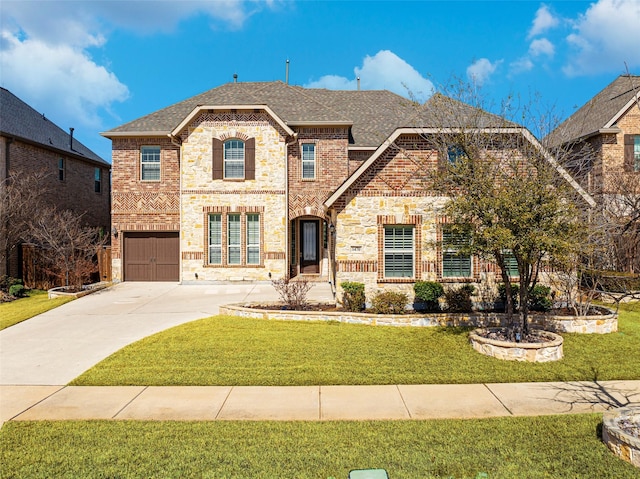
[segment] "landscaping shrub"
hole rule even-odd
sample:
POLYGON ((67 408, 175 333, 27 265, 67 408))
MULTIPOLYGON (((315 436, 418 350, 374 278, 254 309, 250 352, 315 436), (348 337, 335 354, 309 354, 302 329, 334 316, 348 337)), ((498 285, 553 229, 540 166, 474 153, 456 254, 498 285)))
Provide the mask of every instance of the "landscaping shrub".
POLYGON ((393 291, 384 291, 375 295, 372 301, 372 311, 377 314, 402 314, 406 311, 406 307, 408 303, 408 298, 407 294, 393 291))
POLYGON ((359 312, 365 310, 365 303, 366 299, 365 294, 365 284, 358 282, 353 282, 345 281, 340 284, 343 290, 343 295, 342 300, 344 309, 353 312, 359 312))
POLYGON ((14 297, 19 298, 25 297, 27 291, 25 287, 21 284, 14 284, 9 287, 9 294, 14 297))
POLYGON ((471 312, 473 308, 471 297, 475 291, 474 285, 466 284, 457 288, 450 288, 446 290, 444 294, 447 305, 447 310, 450 312, 471 312))
POLYGON ((8 293, 11 286, 16 285, 22 285, 22 280, 18 278, 14 278, 6 275, 2 275, 1 277, 0 275, 0 291, 6 292, 8 293))
POLYGON ((440 311, 440 307, 438 299, 444 295, 444 289, 441 283, 429 281, 417 281, 414 285, 415 300, 417 304, 413 305, 416 310, 428 312, 436 312, 440 311))
POLYGON ((551 288, 543 285, 536 285, 530 293, 529 298, 529 310, 534 311, 545 312, 551 310, 553 305, 553 301, 551 297, 551 288))
MULTIPOLYGON (((545 312, 551 310, 553 305, 553 301, 551 295, 551 288, 543 285, 536 285, 530 293, 529 298, 529 310, 534 311, 545 312)), ((511 284, 511 293, 515 312, 519 307, 519 284, 511 284)), ((506 290, 505 285, 502 283, 498 285, 499 297, 506 310, 506 290)))
POLYGON ((306 297, 309 290, 313 287, 313 283, 311 283, 305 279, 301 279, 293 281, 288 277, 281 278, 283 279, 272 280, 272 284, 282 300, 285 304, 287 309, 294 310, 299 310, 304 309, 307 305, 307 301, 306 297))

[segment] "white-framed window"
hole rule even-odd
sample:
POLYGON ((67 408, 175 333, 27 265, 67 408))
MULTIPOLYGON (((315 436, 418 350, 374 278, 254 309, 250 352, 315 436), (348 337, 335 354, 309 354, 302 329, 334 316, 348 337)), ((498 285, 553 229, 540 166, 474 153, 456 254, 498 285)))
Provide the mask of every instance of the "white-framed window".
POLYGON ((471 277, 471 256, 460 252, 461 248, 469 244, 470 239, 468 235, 452 231, 450 228, 443 228, 442 251, 442 277, 471 277))
POLYGON ((414 278, 414 226, 405 226, 389 225, 384 227, 384 278, 414 278))
POLYGON ((159 146, 143 146, 141 149, 141 164, 140 177, 142 181, 160 181, 160 152, 161 150, 159 146))
POLYGON ((241 255, 241 214, 227 214, 227 264, 232 265, 240 265, 242 260, 241 255))
POLYGON ((242 140, 236 139, 224 141, 224 179, 244 179, 245 175, 245 144, 242 140))
POLYGON ((102 177, 102 172, 101 168, 95 166, 94 171, 94 192, 96 193, 100 193, 101 191, 102 177))
POLYGON ((316 145, 312 143, 303 143, 302 146, 302 180, 311 180, 316 178, 316 145))
POLYGON ((65 162, 64 158, 59 158, 58 161, 58 177, 59 181, 64 181, 65 179, 65 162))
POLYGON ((634 160, 633 167, 633 171, 636 172, 640 172, 640 135, 635 135, 634 137, 633 156, 634 160))
POLYGON ((449 145, 447 148, 447 159, 449 163, 454 164, 461 158, 465 157, 466 153, 464 149, 459 145, 449 145))
POLYGON ((208 263, 216 265, 222 264, 222 215, 218 213, 208 214, 208 231, 209 235, 208 248, 208 263))
POLYGON ((260 219, 259 214, 256 213, 246 214, 246 263, 254 265, 260 264, 260 219))

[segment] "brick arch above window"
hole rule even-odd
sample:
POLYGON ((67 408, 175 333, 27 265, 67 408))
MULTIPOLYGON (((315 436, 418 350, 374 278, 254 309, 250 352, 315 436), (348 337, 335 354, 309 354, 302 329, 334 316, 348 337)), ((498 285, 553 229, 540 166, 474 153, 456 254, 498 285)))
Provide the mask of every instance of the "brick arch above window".
POLYGON ((219 139, 224 142, 224 141, 232 139, 239 139, 245 141, 249 140, 250 137, 246 134, 242 132, 232 131, 228 131, 230 132, 225 132, 220 135, 219 139))

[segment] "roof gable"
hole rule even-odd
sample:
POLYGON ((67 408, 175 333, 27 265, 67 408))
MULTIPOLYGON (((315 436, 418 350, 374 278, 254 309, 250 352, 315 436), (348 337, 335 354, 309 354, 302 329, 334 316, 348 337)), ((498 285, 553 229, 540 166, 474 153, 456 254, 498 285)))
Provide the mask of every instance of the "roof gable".
POLYGON ((546 140, 550 146, 558 146, 567 142, 597 134, 600 130, 613 127, 619 118, 634 104, 634 100, 640 92, 640 76, 634 75, 621 75, 606 87, 557 127, 554 131, 547 136, 546 140))
POLYGON ((0 88, 0 132, 4 135, 18 138, 31 143, 36 144, 48 149, 54 149, 70 155, 109 165, 105 160, 74 138, 72 145, 69 132, 65 131, 10 92, 4 88, 0 88))

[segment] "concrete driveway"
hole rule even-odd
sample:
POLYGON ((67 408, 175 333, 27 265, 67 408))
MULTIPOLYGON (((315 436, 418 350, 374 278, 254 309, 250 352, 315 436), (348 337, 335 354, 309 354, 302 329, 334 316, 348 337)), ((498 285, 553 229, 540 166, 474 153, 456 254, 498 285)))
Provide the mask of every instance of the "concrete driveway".
MULTIPOLYGON (((64 385, 100 361, 126 345, 152 334, 183 323, 217 314, 220 304, 250 301, 274 301, 279 298, 271 284, 180 285, 176 283, 151 283, 125 282, 81 298, 21 323, 0 331, 0 385, 64 385)), ((309 298, 328 300, 332 298, 328 284, 319 283, 310 291, 309 298)))

